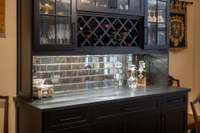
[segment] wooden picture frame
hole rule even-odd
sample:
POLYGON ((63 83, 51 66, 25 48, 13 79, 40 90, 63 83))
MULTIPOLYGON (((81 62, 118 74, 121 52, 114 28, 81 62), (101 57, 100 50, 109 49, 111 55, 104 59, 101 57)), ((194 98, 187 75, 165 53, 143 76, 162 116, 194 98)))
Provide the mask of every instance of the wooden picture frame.
POLYGON ((171 27, 170 30, 170 38, 169 36, 170 42, 170 48, 186 48, 187 46, 187 15, 187 5, 188 3, 183 1, 175 0, 171 0, 170 7, 170 23, 171 27))
POLYGON ((0 0, 0 37, 5 37, 5 0, 0 0))

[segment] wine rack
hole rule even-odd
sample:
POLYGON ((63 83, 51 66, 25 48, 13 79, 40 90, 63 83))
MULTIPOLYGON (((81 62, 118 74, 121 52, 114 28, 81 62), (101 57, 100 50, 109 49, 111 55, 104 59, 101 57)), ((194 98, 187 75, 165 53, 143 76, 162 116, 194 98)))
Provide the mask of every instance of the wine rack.
POLYGON ((77 30, 78 47, 136 47, 141 46, 141 38, 140 33, 143 32, 140 25, 141 24, 139 19, 135 19, 126 17, 124 17, 102 16, 98 16, 78 15, 77 20, 78 24, 77 25, 78 32, 77 30))

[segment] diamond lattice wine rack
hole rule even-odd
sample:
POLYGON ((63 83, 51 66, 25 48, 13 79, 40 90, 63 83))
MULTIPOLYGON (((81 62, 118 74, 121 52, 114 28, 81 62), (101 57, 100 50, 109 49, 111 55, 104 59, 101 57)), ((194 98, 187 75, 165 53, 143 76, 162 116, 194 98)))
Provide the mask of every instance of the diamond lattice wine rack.
POLYGON ((99 16, 95 16, 79 15, 78 18, 78 46, 81 47, 140 47, 142 42, 140 37, 142 29, 139 28, 141 28, 140 23, 141 25, 140 20, 126 17, 121 17, 99 16))

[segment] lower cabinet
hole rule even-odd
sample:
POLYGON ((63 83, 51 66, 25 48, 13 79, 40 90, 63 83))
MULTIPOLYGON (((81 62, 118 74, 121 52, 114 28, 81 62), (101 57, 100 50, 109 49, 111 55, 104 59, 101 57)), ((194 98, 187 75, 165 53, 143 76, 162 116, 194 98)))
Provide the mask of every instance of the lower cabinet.
POLYGON ((38 133, 186 133, 187 113, 187 91, 173 93, 160 95, 143 96, 135 98, 131 98, 120 100, 115 100, 107 102, 102 102, 71 107, 70 108, 66 107, 50 109, 40 110, 30 106, 25 107, 26 105, 19 102, 18 106, 19 110, 18 115, 20 121, 18 125, 18 133, 36 133, 35 130, 38 133))
POLYGON ((161 131, 161 124, 160 126, 161 122, 161 116, 159 111, 154 110, 154 111, 149 112, 145 112, 136 114, 131 114, 127 119, 125 126, 126 128, 125 133, 160 133, 161 131))
POLYGON ((183 108, 179 108, 175 109, 167 110, 164 117, 165 119, 165 133, 186 133, 187 126, 185 122, 187 117, 186 118, 186 113, 187 113, 185 109, 183 108))

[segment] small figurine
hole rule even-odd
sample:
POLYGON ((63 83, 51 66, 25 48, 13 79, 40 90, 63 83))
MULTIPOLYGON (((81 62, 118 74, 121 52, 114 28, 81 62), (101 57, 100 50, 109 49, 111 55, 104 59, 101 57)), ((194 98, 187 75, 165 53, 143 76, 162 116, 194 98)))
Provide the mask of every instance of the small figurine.
POLYGON ((43 98, 52 97, 54 95, 54 91, 53 86, 52 84, 46 84, 46 80, 42 79, 34 79, 33 84, 33 96, 40 99, 43 98))
POLYGON ((139 60, 139 65, 138 74, 137 78, 138 76, 138 86, 142 87, 146 87, 146 66, 145 62, 141 60, 140 62, 139 60))
POLYGON ((40 8, 43 13, 45 14, 49 14, 50 11, 53 10, 53 6, 48 3, 44 3, 46 4, 40 4, 40 8))

